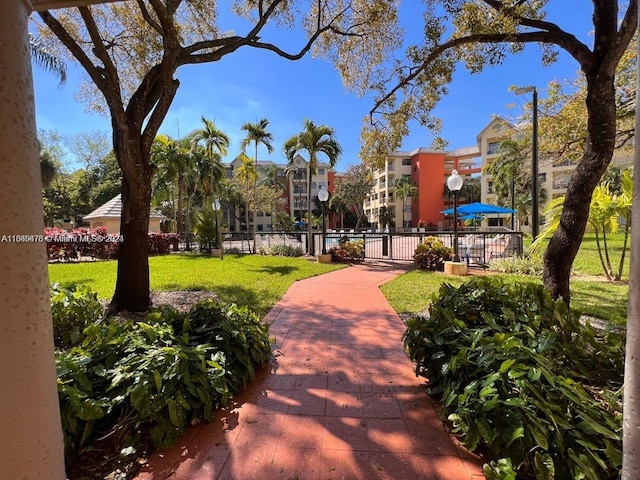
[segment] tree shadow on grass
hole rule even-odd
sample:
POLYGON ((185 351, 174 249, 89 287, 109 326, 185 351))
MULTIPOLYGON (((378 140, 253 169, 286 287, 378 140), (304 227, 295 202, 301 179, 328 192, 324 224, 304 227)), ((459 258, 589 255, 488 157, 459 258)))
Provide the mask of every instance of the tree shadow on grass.
POLYGON ((264 266, 258 269, 252 271, 265 273, 270 274, 279 274, 283 276, 288 275, 299 269, 299 267, 282 265, 283 266, 264 266))

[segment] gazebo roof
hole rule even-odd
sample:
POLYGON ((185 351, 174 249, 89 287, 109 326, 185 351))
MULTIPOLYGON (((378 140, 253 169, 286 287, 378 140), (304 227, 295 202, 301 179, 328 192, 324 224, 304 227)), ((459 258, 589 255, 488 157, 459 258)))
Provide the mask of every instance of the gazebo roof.
MULTIPOLYGON (((88 220, 100 218, 115 218, 120 219, 121 216, 122 206, 121 194, 119 194, 102 205, 89 214, 83 217, 84 220, 88 220)), ((152 209, 150 213, 150 218, 156 218, 165 219, 166 217, 162 214, 152 209)))

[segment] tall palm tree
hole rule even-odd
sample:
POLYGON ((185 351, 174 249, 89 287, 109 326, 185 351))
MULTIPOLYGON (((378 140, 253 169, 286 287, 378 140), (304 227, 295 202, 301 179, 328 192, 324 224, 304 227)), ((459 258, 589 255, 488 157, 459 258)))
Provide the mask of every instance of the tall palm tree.
POLYGON ((313 121, 306 119, 304 122, 304 130, 293 136, 286 141, 283 148, 290 165, 293 164, 296 155, 303 151, 307 152, 309 156, 308 170, 309 174, 307 179, 308 185, 307 198, 308 220, 308 230, 307 253, 310 253, 310 245, 312 236, 311 213, 311 194, 312 176, 317 174, 318 162, 318 155, 322 154, 328 159, 330 167, 333 168, 342 152, 342 148, 335 138, 335 133, 334 129, 325 125, 316 125, 313 121))
POLYGON ((407 199, 415 197, 418 193, 418 189, 411 181, 410 177, 400 177, 395 182, 395 190, 394 194, 396 198, 400 198, 402 201, 402 227, 405 228, 406 227, 405 218, 405 208, 407 199))
MULTIPOLYGON (((240 146, 244 154, 248 146, 253 142, 255 149, 255 165, 256 175, 254 179, 253 190, 254 201, 255 199, 257 178, 258 156, 258 147, 260 144, 264 145, 269 153, 273 153, 273 137, 271 133, 267 132, 267 129, 269 122, 265 117, 256 123, 247 122, 240 129, 246 132, 246 136, 241 142, 240 146)), ((255 224, 257 220, 257 216, 254 215, 254 251, 255 249, 255 224)), ((247 231, 249 227, 247 223, 247 231)))
POLYGON ((247 242, 251 253, 251 248, 248 235, 249 231, 249 197, 247 193, 248 189, 251 185, 255 185, 257 178, 257 170, 255 164, 252 159, 243 153, 238 157, 242 164, 236 168, 234 174, 236 178, 243 187, 245 200, 245 222, 247 230, 247 242))
POLYGON ((228 148, 230 144, 230 139, 223 131, 218 129, 213 121, 207 119, 203 116, 201 120, 203 124, 203 128, 194 131, 190 136, 193 143, 204 147, 205 156, 200 168, 200 182, 206 198, 212 200, 216 190, 215 185, 219 183, 224 176, 224 166, 222 165, 221 158, 228 153, 228 148))

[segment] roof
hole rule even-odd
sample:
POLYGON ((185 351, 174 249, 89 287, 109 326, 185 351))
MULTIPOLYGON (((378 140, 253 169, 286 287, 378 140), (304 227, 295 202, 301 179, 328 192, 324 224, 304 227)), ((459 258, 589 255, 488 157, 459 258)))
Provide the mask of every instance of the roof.
MULTIPOLYGON (((115 218, 120 219, 121 216, 122 206, 121 194, 119 194, 102 205, 89 214, 83 217, 84 220, 88 220, 100 218, 115 218)), ((158 218, 165 219, 166 217, 159 212, 151 209, 150 218, 158 218)))

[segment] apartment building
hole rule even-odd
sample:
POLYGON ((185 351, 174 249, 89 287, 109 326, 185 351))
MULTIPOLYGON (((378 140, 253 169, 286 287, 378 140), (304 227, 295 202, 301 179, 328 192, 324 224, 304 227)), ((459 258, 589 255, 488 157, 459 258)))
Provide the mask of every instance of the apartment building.
MULTIPOLYGON (((389 154, 383 167, 374 171, 375 184, 369 196, 365 201, 364 210, 370 224, 375 227, 379 227, 379 216, 381 207, 388 207, 391 211, 391 228, 415 228, 422 225, 440 229, 444 229, 448 222, 441 212, 452 205, 449 193, 446 187, 446 179, 455 168, 466 180, 480 173, 479 152, 477 146, 451 151, 421 148, 408 152, 399 151, 389 154), (396 195, 396 181, 404 177, 409 178, 418 191, 417 196, 403 199, 396 195)), ((461 203, 465 202, 465 198, 460 198, 461 203)))
MULTIPOLYGON (((278 163, 268 160, 259 160, 257 165, 258 175, 258 184, 266 179, 268 170, 275 169, 278 182, 282 191, 281 199, 284 210, 296 221, 304 221, 307 213, 309 163, 300 154, 294 158, 291 168, 287 163, 278 163)), ((321 187, 325 186, 329 192, 333 192, 336 173, 327 163, 319 162, 316 175, 313 175, 311 185, 312 203, 321 187)), ((229 226, 229 231, 236 232, 245 230, 244 219, 241 205, 237 205, 235 212, 227 207, 223 212, 223 223, 229 226)), ((261 232, 274 231, 274 220, 270 211, 260 211, 256 214, 256 231, 261 232)), ((242 164, 242 160, 238 157, 231 162, 225 165, 225 169, 227 178, 233 178, 235 170, 242 164)), ((250 227, 253 228, 253 217, 251 213, 250 218, 250 227)), ((312 204, 312 210, 316 207, 312 204)))

